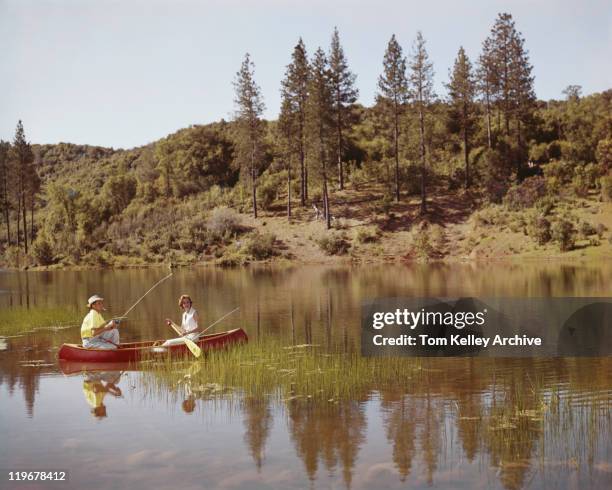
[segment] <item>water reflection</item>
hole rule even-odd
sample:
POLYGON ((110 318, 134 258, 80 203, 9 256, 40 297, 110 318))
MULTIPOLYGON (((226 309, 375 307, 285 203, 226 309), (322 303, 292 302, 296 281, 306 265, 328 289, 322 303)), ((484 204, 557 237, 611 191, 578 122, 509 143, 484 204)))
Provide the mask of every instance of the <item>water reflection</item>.
POLYGON ((107 394, 117 398, 122 397, 122 391, 117 385, 121 378, 121 371, 117 372, 95 372, 83 374, 83 393, 88 404, 90 406, 92 415, 98 418, 102 418, 107 417, 107 408, 104 403, 104 399, 107 394))
MULTIPOLYGON (((389 487, 492 487, 512 489, 561 487, 612 488, 612 360, 608 358, 578 359, 426 359, 411 379, 401 383, 362 382, 352 397, 296 398, 276 388, 255 395, 245 386, 221 386, 209 376, 205 361, 173 365, 174 383, 160 383, 146 366, 103 366, 100 373, 88 366, 55 362, 58 345, 78 340, 77 328, 53 332, 39 332, 5 340, 7 349, 0 353, 0 438, 0 467, 38 461, 44 466, 70 468, 73 488, 110 488, 117 482, 92 478, 91 465, 96 458, 115 469, 135 489, 181 484, 184 488, 219 487, 389 487), (55 443, 64 451, 47 451, 55 443)), ((484 296, 609 295, 610 263, 595 266, 483 265, 350 268, 246 269, 223 271, 213 269, 181 271, 137 310, 122 332, 127 340, 165 338, 170 335, 160 320, 175 310, 175 291, 187 291, 198 297, 203 321, 210 323, 239 303, 242 315, 223 324, 223 329, 244 326, 253 340, 273 336, 288 344, 315 343, 326 353, 358 352, 360 303, 363 298, 410 295, 453 296, 479 295, 484 296)), ((125 310, 160 274, 153 270, 132 271, 70 272, 3 274, 1 288, 11 292, 0 297, 3 308, 13 305, 81 307, 88 291, 104 290, 113 312, 125 310)))

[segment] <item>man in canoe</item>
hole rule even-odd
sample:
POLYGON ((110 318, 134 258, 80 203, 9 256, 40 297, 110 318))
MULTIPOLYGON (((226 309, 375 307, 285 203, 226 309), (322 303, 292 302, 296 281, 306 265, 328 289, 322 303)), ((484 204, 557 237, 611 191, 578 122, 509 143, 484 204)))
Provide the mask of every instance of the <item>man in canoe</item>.
POLYGON ((90 310, 83 320, 81 327, 81 335, 83 347, 94 349, 117 349, 120 339, 118 328, 119 320, 112 320, 107 323, 100 312, 105 311, 104 304, 104 299, 98 295, 93 295, 88 300, 88 306, 90 310))
POLYGON ((179 345, 184 343, 183 337, 186 337, 193 341, 198 340, 199 320, 197 312, 193 306, 192 300, 189 295, 184 294, 180 296, 178 303, 183 312, 181 326, 177 326, 171 319, 166 319, 166 324, 174 328, 182 336, 177 338, 171 339, 164 342, 163 346, 179 345))

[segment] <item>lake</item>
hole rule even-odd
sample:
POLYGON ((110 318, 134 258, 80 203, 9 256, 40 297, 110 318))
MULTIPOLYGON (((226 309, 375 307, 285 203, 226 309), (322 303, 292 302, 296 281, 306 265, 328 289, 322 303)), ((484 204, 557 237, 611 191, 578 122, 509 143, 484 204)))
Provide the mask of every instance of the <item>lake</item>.
MULTIPOLYGON (((612 361, 608 358, 552 358, 536 359, 446 358, 408 359, 385 379, 354 380, 350 366, 359 364, 361 302, 371 298, 484 296, 491 297, 612 296, 612 264, 537 262, 414 265, 257 267, 227 269, 207 267, 178 270, 135 308, 121 327, 123 341, 168 338, 173 335, 163 320, 169 317, 180 323, 179 294, 190 294, 205 326, 239 305, 241 309, 211 331, 242 327, 249 334, 250 346, 271 341, 283 347, 309 344, 322 363, 339 355, 347 371, 335 374, 352 387, 341 396, 302 392, 285 380, 291 370, 266 364, 272 374, 257 391, 237 379, 235 387, 218 384, 212 359, 176 361, 165 375, 147 365, 106 372, 79 372, 61 368, 56 358, 61 343, 79 341, 79 326, 88 296, 97 292, 106 298, 107 317, 120 316, 168 270, 155 268, 109 271, 0 272, 0 320, 14 314, 38 319, 24 335, 13 331, 0 340, 0 470, 11 470, 68 471, 68 482, 43 483, 29 488, 269 488, 583 488, 612 488, 612 361), (41 323, 38 313, 61 309, 71 321, 41 323)), ((25 488, 24 483, 1 481, 0 488, 25 488)), ((320 372, 306 373, 324 379, 325 364, 320 372)))

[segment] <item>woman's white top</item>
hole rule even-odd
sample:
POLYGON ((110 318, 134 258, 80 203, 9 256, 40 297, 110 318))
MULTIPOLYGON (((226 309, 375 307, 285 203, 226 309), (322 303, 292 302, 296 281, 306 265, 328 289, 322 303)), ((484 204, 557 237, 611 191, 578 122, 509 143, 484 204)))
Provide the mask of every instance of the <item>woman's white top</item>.
POLYGON ((191 332, 197 329, 198 325, 195 317, 197 313, 195 309, 192 306, 188 311, 184 312, 182 318, 182 325, 181 325, 185 332, 191 332))

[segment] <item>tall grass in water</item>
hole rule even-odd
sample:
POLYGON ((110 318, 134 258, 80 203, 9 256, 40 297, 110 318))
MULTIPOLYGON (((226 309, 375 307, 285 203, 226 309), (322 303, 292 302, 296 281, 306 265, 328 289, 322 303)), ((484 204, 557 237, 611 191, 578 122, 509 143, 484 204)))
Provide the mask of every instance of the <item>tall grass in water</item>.
POLYGON ((421 361, 413 358, 364 358, 359 353, 339 354, 325 353, 315 346, 283 346, 279 340, 262 340, 226 350, 209 352, 202 360, 196 361, 191 357, 178 362, 169 360, 151 364, 152 380, 161 386, 175 387, 188 383, 193 392, 210 390, 219 391, 235 390, 242 395, 258 397, 275 393, 286 399, 309 399, 333 401, 343 399, 359 399, 374 389, 416 383, 419 377, 421 361))
POLYGON ((35 330, 68 328, 80 324, 82 315, 73 309, 58 307, 15 307, 0 309, 0 335, 5 336, 17 335, 30 332, 35 330))

